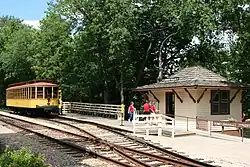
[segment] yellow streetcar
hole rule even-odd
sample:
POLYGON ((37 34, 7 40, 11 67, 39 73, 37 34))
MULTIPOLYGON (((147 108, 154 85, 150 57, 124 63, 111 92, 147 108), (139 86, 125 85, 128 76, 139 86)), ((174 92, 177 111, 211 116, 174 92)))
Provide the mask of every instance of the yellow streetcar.
POLYGON ((59 89, 59 85, 56 83, 52 81, 48 80, 31 80, 33 81, 22 82, 9 85, 9 86, 6 90, 6 106, 16 113, 20 113, 25 114, 32 116, 36 115, 49 114, 53 113, 54 114, 59 114, 59 111, 61 107, 61 92, 59 89))

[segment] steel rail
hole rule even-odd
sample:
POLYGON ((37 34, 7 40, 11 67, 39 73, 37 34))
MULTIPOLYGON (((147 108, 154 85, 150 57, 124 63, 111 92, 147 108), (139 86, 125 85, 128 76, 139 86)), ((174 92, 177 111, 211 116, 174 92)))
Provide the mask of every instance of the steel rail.
POLYGON ((73 121, 81 123, 91 124, 95 125, 100 128, 108 130, 121 135, 135 141, 144 145, 147 146, 151 147, 165 154, 167 154, 171 157, 178 158, 184 160, 188 162, 190 162, 194 165, 195 164, 200 166, 209 167, 214 167, 216 166, 212 165, 199 161, 195 160, 179 154, 173 152, 157 146, 147 142, 140 139, 135 136, 131 136, 123 133, 119 131, 127 132, 131 133, 130 131, 118 128, 116 128, 109 126, 98 123, 85 120, 73 119, 66 117, 60 117, 60 116, 57 118, 61 119, 73 121))
MULTIPOLYGON (((52 141, 71 148, 81 151, 86 152, 90 155, 95 156, 100 158, 117 164, 122 166, 129 167, 134 167, 133 165, 129 165, 129 164, 118 161, 111 158, 106 157, 85 147, 81 146, 79 146, 75 144, 68 142, 57 139, 54 138, 43 134, 29 129, 16 124, 10 122, 2 119, 1 118, 0 116, 0 121, 4 122, 9 125, 14 126, 23 130, 26 131, 33 133, 39 136, 43 137, 52 141)), ((11 117, 5 116, 12 119, 16 119, 11 117)), ((25 123, 29 123, 31 122, 27 122, 25 123)))
MULTIPOLYGON (((74 125, 67 123, 55 120, 52 120, 53 122, 60 123, 64 125, 66 125, 74 128, 85 133, 88 133, 99 141, 100 141, 105 144, 112 148, 114 148, 118 153, 123 154, 124 154, 125 157, 126 155, 127 154, 120 150, 128 150, 132 152, 136 152, 142 155, 148 156, 149 157, 154 158, 158 160, 171 162, 176 164, 188 166, 193 167, 200 167, 198 166, 191 162, 191 163, 187 161, 188 162, 183 162, 169 158, 157 155, 151 154, 144 152, 133 149, 126 147, 121 146, 114 144, 109 143, 111 142, 105 141, 99 137, 96 136, 90 133, 85 130, 78 127, 74 125)), ((143 164, 142 162, 135 159, 132 160, 136 162, 136 163, 143 164)), ((165 153, 161 151, 164 155, 165 153)), ((131 158, 133 158, 132 156, 131 158)))
MULTIPOLYGON (((92 134, 85 130, 70 124, 59 121, 53 120, 49 120, 51 121, 66 125, 74 128, 82 132, 87 134, 92 137, 88 137, 70 132, 52 127, 44 125, 39 124, 34 122, 27 121, 19 118, 14 118, 10 116, 3 115, 3 116, 8 117, 12 119, 16 119, 27 123, 33 124, 51 129, 75 136, 82 138, 89 141, 95 142, 106 145, 112 150, 115 150, 120 156, 124 157, 130 161, 137 164, 138 165, 146 166, 148 165, 132 157, 127 156, 127 154, 121 150, 126 149, 135 152, 139 153, 142 155, 146 156, 163 161, 163 160, 177 164, 188 166, 196 164, 204 166, 213 167, 215 166, 203 162, 197 161, 192 159, 175 153, 154 145, 142 140, 140 140, 134 136, 133 137, 125 134, 116 130, 113 129, 115 128, 111 128, 108 126, 96 123, 94 123, 97 127, 108 130, 126 137, 127 138, 135 141, 146 146, 147 146, 151 147, 160 152, 170 157, 177 159, 179 158, 181 160, 176 160, 169 158, 150 154, 129 148, 113 144, 98 137, 92 134)), ((88 121, 82 120, 84 121, 69 118, 63 119, 66 117, 59 117, 59 119, 69 120, 71 121, 90 124, 93 124, 93 122, 89 123, 88 121)))

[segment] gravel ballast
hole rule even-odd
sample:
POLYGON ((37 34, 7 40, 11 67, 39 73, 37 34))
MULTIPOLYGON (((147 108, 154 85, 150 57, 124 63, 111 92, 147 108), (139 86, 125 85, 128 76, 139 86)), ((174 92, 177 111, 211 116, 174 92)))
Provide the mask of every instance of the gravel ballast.
POLYGON ((59 145, 48 140, 30 133, 25 133, 20 131, 13 127, 8 126, 4 123, 0 122, 0 134, 1 132, 1 127, 4 127, 3 126, 15 131, 15 133, 5 133, 0 135, 0 149, 2 149, 7 146, 13 149, 19 149, 23 147, 31 149, 33 153, 39 153, 44 155, 47 163, 54 167, 88 167, 99 166, 98 164, 100 164, 100 166, 110 166, 107 162, 101 161, 102 160, 86 157, 82 157, 78 158, 72 154, 72 151, 66 150, 65 151, 65 147, 59 145), (67 152, 71 152, 68 155, 67 152))

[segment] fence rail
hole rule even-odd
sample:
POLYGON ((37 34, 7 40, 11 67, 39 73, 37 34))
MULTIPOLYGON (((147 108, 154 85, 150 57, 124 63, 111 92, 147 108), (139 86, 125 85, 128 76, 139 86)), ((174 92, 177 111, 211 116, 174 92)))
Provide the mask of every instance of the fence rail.
POLYGON ((160 114, 152 114, 148 115, 144 114, 140 114, 140 115, 136 112, 134 113, 133 122, 133 131, 134 135, 138 130, 145 130, 147 136, 148 135, 149 135, 151 130, 157 130, 158 136, 161 136, 163 132, 163 130, 171 131, 171 135, 173 139, 174 138, 175 130, 175 122, 173 118, 160 114))
POLYGON ((89 115, 105 117, 114 118, 118 119, 119 116, 121 112, 121 107, 120 105, 106 104, 88 103, 72 102, 63 102, 63 112, 66 113, 64 112, 80 113, 85 115, 89 115))

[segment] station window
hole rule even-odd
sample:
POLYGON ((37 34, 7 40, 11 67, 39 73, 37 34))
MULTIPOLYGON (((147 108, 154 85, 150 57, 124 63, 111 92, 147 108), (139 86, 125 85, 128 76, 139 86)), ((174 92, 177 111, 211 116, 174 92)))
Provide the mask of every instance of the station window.
POLYGON ((58 98, 58 87, 53 87, 53 98, 58 98))
POLYGON ((43 98, 43 87, 37 87, 37 98, 43 98))
POLYGON ((220 91, 216 91, 212 90, 211 93, 211 115, 226 115, 230 114, 230 92, 226 90, 220 91))
POLYGON ((45 87, 45 98, 51 98, 52 96, 52 87, 45 87))

